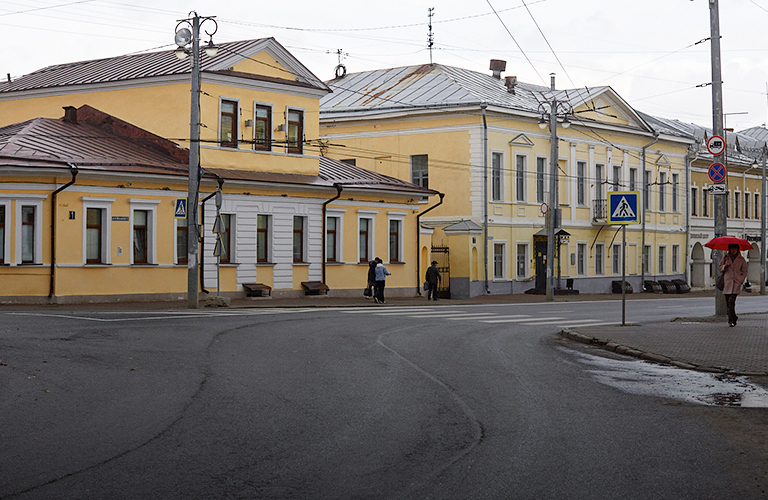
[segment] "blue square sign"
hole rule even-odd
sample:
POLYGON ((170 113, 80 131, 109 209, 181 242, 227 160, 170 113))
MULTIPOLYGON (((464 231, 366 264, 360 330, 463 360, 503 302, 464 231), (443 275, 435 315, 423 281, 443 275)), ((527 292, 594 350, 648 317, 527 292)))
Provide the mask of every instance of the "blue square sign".
POLYGON ((640 224, 639 201, 639 191, 626 191, 624 192, 608 192, 607 224, 640 224))

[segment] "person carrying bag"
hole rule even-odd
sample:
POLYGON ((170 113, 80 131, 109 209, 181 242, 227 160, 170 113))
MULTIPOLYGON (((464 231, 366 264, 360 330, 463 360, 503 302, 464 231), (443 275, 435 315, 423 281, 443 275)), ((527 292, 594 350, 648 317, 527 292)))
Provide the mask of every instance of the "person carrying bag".
POLYGON ((721 290, 725 296, 728 316, 729 327, 735 327, 737 322, 738 317, 735 312, 735 301, 741 290, 742 285, 747 276, 748 270, 748 264, 741 254, 739 249, 739 245, 734 244, 729 246, 728 253, 724 255, 719 264, 719 268, 721 275, 716 286, 721 290), (720 278, 722 278, 724 288, 720 288, 720 278))

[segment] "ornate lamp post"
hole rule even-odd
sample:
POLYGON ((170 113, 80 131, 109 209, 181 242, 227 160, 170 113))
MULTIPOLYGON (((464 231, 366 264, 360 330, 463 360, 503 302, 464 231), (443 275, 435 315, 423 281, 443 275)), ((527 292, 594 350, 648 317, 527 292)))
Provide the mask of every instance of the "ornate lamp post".
POLYGON ((198 294, 199 284, 199 247, 198 204, 199 184, 201 175, 200 158, 200 48, 199 40, 201 24, 211 20, 213 27, 213 32, 204 31, 210 38, 205 50, 207 57, 214 57, 217 53, 217 47, 213 44, 212 37, 217 32, 217 24, 214 17, 199 17, 196 12, 192 11, 193 16, 187 19, 179 20, 176 27, 175 42, 178 46, 175 53, 180 60, 191 54, 191 104, 188 191, 187 205, 188 235, 188 308, 199 308, 198 294))
POLYGON ((551 149, 550 154, 549 205, 546 215, 547 245, 547 253, 546 300, 551 302, 554 298, 554 267, 556 240, 556 233, 558 206, 558 178, 559 146, 557 132, 558 117, 561 116, 561 125, 566 129, 571 125, 568 117, 573 111, 569 103, 558 101, 555 93, 555 75, 551 73, 551 88, 553 92, 551 100, 540 104, 538 109, 541 116, 539 126, 543 131, 549 125, 551 149))

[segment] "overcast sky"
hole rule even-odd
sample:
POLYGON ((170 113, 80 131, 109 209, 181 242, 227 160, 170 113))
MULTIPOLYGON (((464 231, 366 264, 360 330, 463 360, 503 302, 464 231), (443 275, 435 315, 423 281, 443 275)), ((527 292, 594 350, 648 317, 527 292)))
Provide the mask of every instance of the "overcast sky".
MULTIPOLYGON (((339 48, 346 54, 344 63, 349 72, 427 63, 428 8, 433 7, 433 62, 489 73, 490 58, 507 60, 507 75, 516 75, 520 81, 549 86, 549 73, 556 73, 557 89, 609 85, 636 109, 659 116, 712 127, 711 92, 711 77, 709 0, 505 0, 390 0, 386 2, 351 0, 302 0, 267 2, 224 0, 196 5, 187 1, 25 0, 0 0, 0 28, 3 34, 3 49, 0 56, 0 75, 16 77, 53 64, 106 57, 172 46, 176 22, 194 9, 202 16, 216 16, 219 28, 213 40, 221 42, 273 36, 322 80, 332 79, 339 48)), ((768 21, 768 0, 719 0, 725 113, 742 113, 726 116, 726 126, 740 130, 768 122, 768 39, 764 34, 768 21)))

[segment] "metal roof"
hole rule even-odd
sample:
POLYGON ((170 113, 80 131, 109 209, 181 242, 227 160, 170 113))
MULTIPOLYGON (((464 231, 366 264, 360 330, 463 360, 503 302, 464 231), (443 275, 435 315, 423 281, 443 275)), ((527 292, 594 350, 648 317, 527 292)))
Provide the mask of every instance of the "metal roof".
MULTIPOLYGON (((66 86, 96 84, 156 77, 165 77, 191 73, 191 59, 179 60, 172 49, 156 52, 125 55, 115 57, 53 65, 33 72, 11 81, 0 81, 0 94, 19 91, 56 88, 66 86)), ((200 61, 202 72, 227 72, 229 68, 245 59, 265 50, 269 50, 278 55, 285 63, 291 72, 286 72, 285 79, 263 78, 291 85, 310 86, 317 89, 328 90, 325 84, 307 69, 273 38, 264 38, 223 43, 218 45, 220 54, 213 58, 202 55, 200 61)), ((230 72, 234 76, 245 76, 241 73, 230 72)), ((252 78, 258 75, 246 75, 252 78)))
POLYGON ((321 114, 325 117, 358 111, 390 111, 400 109, 456 106, 485 104, 535 113, 539 111, 539 105, 555 95, 559 100, 566 101, 575 107, 609 90, 609 87, 552 91, 547 87, 518 82, 513 93, 509 91, 504 81, 487 74, 440 64, 427 64, 354 73, 326 83, 334 92, 321 98, 321 114))
MULTIPOLYGON (((77 123, 63 119, 38 118, 0 128, 0 167, 61 168, 73 164, 83 171, 108 171, 129 174, 152 173, 187 177, 188 164, 178 160, 186 155, 185 149, 180 156, 175 150, 181 149, 173 143, 117 119, 88 106, 82 106, 78 111, 77 123)), ((219 174, 223 179, 266 183, 289 184, 332 188, 337 184, 345 186, 378 191, 407 192, 422 196, 438 193, 414 184, 325 157, 320 157, 318 176, 257 171, 220 169, 203 165, 207 174, 219 174)))

